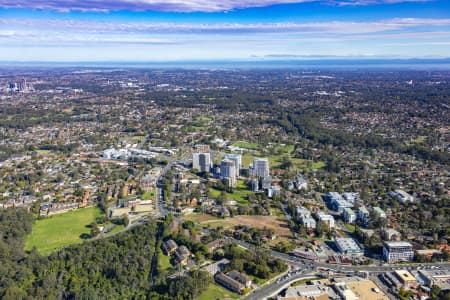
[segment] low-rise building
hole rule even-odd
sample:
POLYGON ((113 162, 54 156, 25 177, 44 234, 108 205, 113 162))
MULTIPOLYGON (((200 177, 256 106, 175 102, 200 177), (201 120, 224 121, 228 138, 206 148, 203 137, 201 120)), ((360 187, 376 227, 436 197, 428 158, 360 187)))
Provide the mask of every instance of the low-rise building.
POLYGON ((162 243, 161 247, 165 255, 171 255, 177 250, 178 246, 175 241, 174 241, 171 239, 164 242, 162 243))
POLYGON ((309 229, 315 229, 316 227, 316 222, 314 218, 310 217, 304 217, 300 219, 303 226, 309 229))
POLYGON ((344 208, 343 213, 342 215, 345 222, 349 223, 353 223, 355 222, 357 217, 355 213, 352 209, 348 208, 344 208))
POLYGON ((370 214, 366 207, 362 207, 364 206, 360 207, 359 206, 358 213, 358 219, 360 219, 363 224, 367 224, 368 221, 370 217, 370 214))
POLYGON ((375 215, 379 218, 387 218, 387 216, 385 212, 379 207, 373 207, 373 211, 375 215))
POLYGON ((335 241, 336 246, 340 252, 344 254, 359 255, 364 253, 364 251, 363 250, 355 240, 351 238, 336 238, 335 241))
POLYGON ((412 261, 414 257, 414 253, 412 247, 412 245, 408 242, 402 241, 399 241, 395 242, 385 242, 383 248, 383 258, 389 263, 391 263, 401 261, 412 261))
POLYGON ((334 228, 335 226, 335 221, 333 216, 329 214, 327 214, 323 212, 318 212, 317 215, 318 220, 324 222, 330 228, 334 228))
POLYGON ((402 284, 406 289, 413 288, 417 287, 418 283, 417 279, 408 271, 406 270, 396 270, 394 273, 395 275, 402 284))
POLYGON ((398 200, 399 202, 403 203, 410 202, 414 202, 414 197, 411 195, 402 190, 398 189, 390 192, 389 191, 389 196, 398 200))
POLYGON ((243 289, 244 291, 245 286, 236 280, 221 272, 218 272, 214 277, 215 281, 223 286, 228 289, 234 292, 239 294, 243 294, 243 289))

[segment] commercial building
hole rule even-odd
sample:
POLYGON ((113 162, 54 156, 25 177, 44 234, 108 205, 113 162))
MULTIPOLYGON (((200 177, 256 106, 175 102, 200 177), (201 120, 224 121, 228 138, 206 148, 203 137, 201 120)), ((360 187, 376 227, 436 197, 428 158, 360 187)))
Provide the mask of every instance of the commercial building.
POLYGON ((238 177, 240 176, 240 170, 242 166, 242 156, 239 154, 225 154, 224 158, 230 160, 234 161, 235 167, 235 176, 238 177))
POLYGON ((348 223, 352 223, 355 222, 357 217, 356 216, 355 212, 351 209, 346 207, 347 208, 344 208, 342 216, 343 216, 344 221, 348 223))
POLYGON ((210 153, 204 152, 200 153, 193 153, 193 169, 196 169, 201 172, 210 172, 211 166, 211 160, 210 153))
POLYGON ((412 247, 412 246, 409 242, 401 241, 399 242, 385 242, 383 248, 383 258, 389 263, 391 263, 401 261, 412 261, 414 257, 414 253, 412 247))
POLYGON ((264 178, 269 177, 270 173, 269 166, 269 162, 268 158, 254 158, 253 163, 253 174, 255 177, 264 178))
POLYGON ((418 283, 417 279, 408 271, 406 270, 396 270, 394 273, 395 275, 404 287, 408 289, 417 287, 418 283))
POLYGON ((344 254, 348 254, 357 255, 362 254, 365 252, 363 250, 355 240, 351 238, 336 238, 335 240, 335 244, 339 251, 344 254))

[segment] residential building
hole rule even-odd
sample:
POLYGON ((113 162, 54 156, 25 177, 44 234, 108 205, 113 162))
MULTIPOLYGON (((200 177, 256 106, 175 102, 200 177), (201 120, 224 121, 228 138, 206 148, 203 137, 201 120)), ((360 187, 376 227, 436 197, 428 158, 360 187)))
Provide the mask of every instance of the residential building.
POLYGON ((268 158, 254 158, 253 163, 253 174, 255 177, 264 178, 269 176, 270 174, 269 166, 269 162, 268 158))
POLYGON ((387 241, 399 241, 401 238, 401 234, 396 230, 392 228, 383 228, 381 232, 383 239, 387 241))
POLYGON ((164 241, 161 247, 165 255, 171 255, 177 250, 178 246, 175 241, 174 241, 171 239, 165 242, 164 241))
POLYGON ((363 250, 355 240, 351 238, 336 238, 335 241, 336 246, 341 253, 346 254, 363 254, 364 252, 363 250))
POLYGON ((387 218, 387 216, 385 212, 379 207, 373 207, 373 211, 375 215, 379 218, 387 218))
POLYGON ((189 250, 186 246, 182 245, 183 246, 178 247, 174 253, 174 260, 176 264, 186 265, 190 256, 191 256, 191 252, 189 250))
POLYGON ((240 176, 240 170, 242 166, 242 156, 239 154, 225 154, 224 158, 230 160, 234 161, 235 169, 235 176, 238 177, 240 176))
POLYGON ((355 212, 351 209, 346 207, 345 209, 344 207, 343 213, 342 215, 345 222, 348 223, 353 223, 355 222, 357 217, 356 216, 355 212))
POLYGON ((334 228, 335 226, 335 221, 333 216, 329 214, 327 214, 323 212, 318 212, 317 215, 318 220, 324 222, 330 228, 334 228))
POLYGON ((211 160, 210 153, 206 152, 201 152, 203 153, 193 153, 193 169, 196 169, 201 172, 210 172, 211 166, 211 160))
POLYGON ((383 258, 389 263, 391 263, 401 261, 412 261, 414 257, 414 253, 412 247, 412 246, 409 242, 401 241, 398 241, 394 242, 385 242, 383 248, 383 258))
POLYGON ((228 289, 239 294, 242 294, 245 287, 244 285, 225 274, 221 272, 218 272, 214 277, 215 281, 223 286, 228 289))
POLYGON ((271 176, 267 176, 261 179, 261 187, 263 190, 267 190, 271 187, 272 181, 272 180, 271 176))
POLYGON ((194 153, 205 153, 210 152, 210 146, 205 144, 196 144, 198 145, 194 145, 193 150, 194 153))
POLYGON ((227 274, 229 277, 239 282, 245 286, 245 287, 250 288, 251 286, 252 281, 251 280, 247 275, 239 272, 235 270, 232 270, 227 273, 227 274))
POLYGON ((236 169, 235 160, 231 160, 226 158, 221 161, 221 168, 220 166, 221 173, 221 177, 226 180, 227 180, 229 185, 231 186, 235 186, 236 184, 236 169))
POLYGON ((298 218, 302 218, 311 217, 311 211, 306 208, 302 206, 297 206, 295 212, 296 217, 298 218))
POLYGON ((341 213, 343 212, 344 208, 351 208, 354 206, 351 202, 344 200, 344 199, 339 193, 335 192, 330 192, 326 194, 325 198, 328 203, 329 207, 333 208, 332 209, 341 213))
POLYGON ((271 198, 276 195, 279 196, 281 195, 281 191, 280 187, 272 186, 268 189, 268 197, 271 198))
POLYGON ((307 228, 310 229, 315 229, 316 227, 316 222, 314 218, 310 217, 302 217, 301 220, 302 225, 307 228))
POLYGON ((389 196, 396 199, 400 202, 403 203, 410 202, 414 202, 414 197, 411 195, 402 190, 398 189, 390 192, 389 191, 389 196))
POLYGON ((366 207, 360 207, 358 210, 358 219, 360 219, 363 224, 367 224, 368 221, 370 217, 370 214, 366 207))

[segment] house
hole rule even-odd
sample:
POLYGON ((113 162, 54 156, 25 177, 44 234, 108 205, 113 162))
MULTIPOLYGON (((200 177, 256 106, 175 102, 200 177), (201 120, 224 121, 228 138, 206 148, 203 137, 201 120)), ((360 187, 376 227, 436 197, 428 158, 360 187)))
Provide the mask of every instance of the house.
POLYGON ((178 247, 174 253, 174 262, 177 264, 186 265, 188 262, 189 257, 190 259, 191 253, 187 247, 183 245, 179 247, 178 247))
POLYGON ((164 241, 161 247, 165 255, 171 255, 177 250, 178 246, 175 241, 174 241, 171 239, 165 242, 164 241))
POLYGON ((390 228, 386 228, 382 230, 382 236, 384 240, 389 241, 397 241, 401 240, 401 235, 397 230, 390 228))

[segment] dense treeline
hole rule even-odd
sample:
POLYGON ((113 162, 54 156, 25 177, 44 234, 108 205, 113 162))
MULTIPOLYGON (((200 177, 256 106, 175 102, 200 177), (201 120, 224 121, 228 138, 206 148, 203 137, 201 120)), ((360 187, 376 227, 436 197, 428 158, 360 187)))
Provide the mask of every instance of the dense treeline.
POLYGON ((47 257, 42 256, 33 249, 29 254, 23 252, 25 235, 31 232, 32 218, 30 214, 24 210, 18 209, 0 210, 0 279, 0 299, 149 299, 191 299, 206 289, 211 279, 207 273, 196 271, 172 280, 154 282, 154 277, 157 273, 157 251, 160 244, 164 224, 151 223, 136 227, 124 233, 111 238, 75 245, 58 251, 47 257))
POLYGON ((327 145, 339 146, 352 145, 356 147, 369 148, 383 148, 394 152, 412 155, 425 160, 433 160, 445 164, 450 164, 450 153, 434 150, 418 145, 406 145, 402 143, 376 135, 369 134, 360 136, 346 132, 324 128, 319 125, 320 114, 309 111, 299 113, 291 113, 287 115, 282 115, 278 121, 279 125, 284 127, 287 132, 297 132, 305 138, 327 145))

